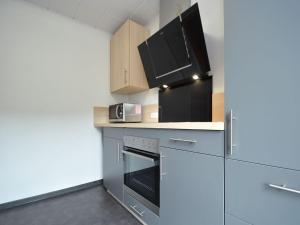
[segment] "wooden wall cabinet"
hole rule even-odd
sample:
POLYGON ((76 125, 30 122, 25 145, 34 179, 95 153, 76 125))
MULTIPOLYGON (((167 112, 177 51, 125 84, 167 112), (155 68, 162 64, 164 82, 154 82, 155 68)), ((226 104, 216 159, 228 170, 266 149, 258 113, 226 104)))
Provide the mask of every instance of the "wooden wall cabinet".
POLYGON ((139 54, 137 46, 144 41, 149 37, 149 31, 142 26, 131 20, 127 20, 115 33, 112 37, 110 44, 110 91, 115 93, 126 94, 134 93, 146 90, 149 88, 141 60, 139 54))

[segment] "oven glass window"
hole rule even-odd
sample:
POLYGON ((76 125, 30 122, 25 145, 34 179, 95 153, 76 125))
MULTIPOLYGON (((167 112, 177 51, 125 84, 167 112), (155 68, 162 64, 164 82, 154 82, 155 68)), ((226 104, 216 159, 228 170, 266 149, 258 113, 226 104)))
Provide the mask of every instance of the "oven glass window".
POLYGON ((160 177, 159 179, 160 174, 159 163, 160 161, 159 154, 152 153, 130 148, 125 147, 124 160, 125 164, 124 181, 125 185, 140 195, 154 204, 159 207, 159 187, 160 177))

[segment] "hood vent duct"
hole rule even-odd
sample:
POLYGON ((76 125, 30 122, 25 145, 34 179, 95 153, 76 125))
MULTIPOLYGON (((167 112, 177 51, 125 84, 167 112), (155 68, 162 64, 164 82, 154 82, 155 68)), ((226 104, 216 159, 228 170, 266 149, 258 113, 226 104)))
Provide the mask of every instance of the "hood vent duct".
POLYGON ((163 27, 186 10, 191 6, 191 0, 160 0, 160 6, 159 21, 159 25, 161 29, 163 27))

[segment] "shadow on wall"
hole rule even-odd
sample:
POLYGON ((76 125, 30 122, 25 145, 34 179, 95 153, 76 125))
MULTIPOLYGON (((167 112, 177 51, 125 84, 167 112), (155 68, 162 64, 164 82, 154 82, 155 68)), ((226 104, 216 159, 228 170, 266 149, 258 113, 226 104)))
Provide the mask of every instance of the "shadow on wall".
POLYGON ((213 76, 213 91, 214 93, 223 92, 224 90, 224 39, 222 38, 216 38, 216 37, 209 34, 205 33, 205 39, 209 58, 210 62, 211 70, 210 74, 214 75, 213 76))

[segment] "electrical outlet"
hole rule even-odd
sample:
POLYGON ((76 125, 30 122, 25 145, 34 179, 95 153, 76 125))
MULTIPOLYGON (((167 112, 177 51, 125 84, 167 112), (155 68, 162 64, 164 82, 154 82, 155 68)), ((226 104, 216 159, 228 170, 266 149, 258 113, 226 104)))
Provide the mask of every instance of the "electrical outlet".
POLYGON ((158 117, 158 112, 153 112, 150 114, 150 118, 157 119, 158 117))

